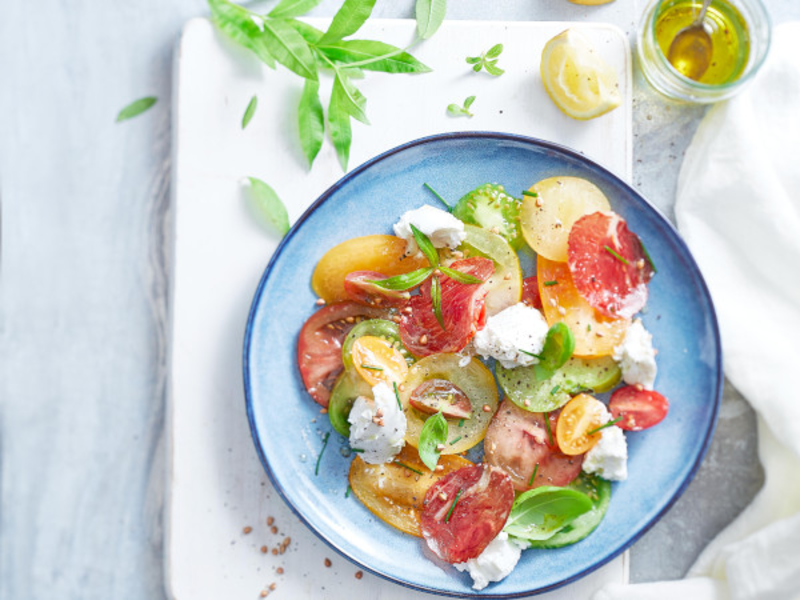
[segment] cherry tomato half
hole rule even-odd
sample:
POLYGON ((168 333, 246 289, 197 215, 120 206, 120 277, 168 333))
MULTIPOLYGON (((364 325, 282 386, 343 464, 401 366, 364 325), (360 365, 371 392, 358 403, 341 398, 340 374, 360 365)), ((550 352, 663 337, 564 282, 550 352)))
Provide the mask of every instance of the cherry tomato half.
POLYGON ((559 447, 564 454, 573 455, 583 454, 589 450, 600 440, 602 433, 600 432, 589 434, 589 432, 603 425, 606 409, 602 402, 587 394, 579 394, 564 406, 558 420, 556 435, 559 447))
POLYGON ((401 383, 408 373, 408 366, 403 355, 386 340, 375 336, 362 336, 355 340, 352 346, 352 355, 355 368, 359 375, 372 386, 382 382, 386 383, 391 387, 393 383, 401 383))
POLYGON ((638 388, 637 386, 626 386, 617 390, 612 394, 609 404, 609 409, 614 419, 622 415, 622 419, 616 424, 622 429, 630 431, 640 431, 651 427, 662 421, 667 415, 669 408, 669 402, 664 396, 657 392, 638 388))

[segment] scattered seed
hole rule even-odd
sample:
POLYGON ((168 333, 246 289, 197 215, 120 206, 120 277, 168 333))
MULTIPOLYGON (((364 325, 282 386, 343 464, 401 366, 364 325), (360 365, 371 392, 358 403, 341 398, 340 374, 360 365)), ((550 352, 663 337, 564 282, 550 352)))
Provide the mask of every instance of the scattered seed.
POLYGON ((355 573, 355 578, 360 580, 361 579, 363 578, 363 571, 360 571, 360 570, 355 573))
POLYGON ((325 305, 326 303, 326 301, 322 298, 318 298, 316 301, 316 305, 321 306, 325 305))
POLYGON ((419 342, 422 346, 423 345, 427 344, 428 338, 429 337, 425 334, 423 334, 420 339, 419 342))
POLYGON ((274 591, 276 589, 277 585, 277 584, 273 582, 269 587, 269 590, 274 591))
POLYGON ((563 306, 559 306, 557 310, 558 312, 561 316, 565 316, 566 315, 566 311, 564 307, 563 306))
POLYGON ((321 415, 322 414, 326 414, 328 413, 328 409, 324 407, 320 410, 321 415))
POLYGON ((267 546, 262 546, 260 549, 261 553, 265 554, 269 551, 268 550, 267 546))
POLYGON ((438 496, 442 501, 446 501, 448 497, 446 493, 444 492, 440 492, 438 496))
POLYGON ((276 570, 276 573, 279 574, 279 575, 284 573, 284 569, 282 567, 278 567, 276 570))
POLYGON ((276 526, 272 526, 270 530, 272 534, 277 534, 278 532, 278 528, 276 526))
POLYGON ((243 533, 246 534, 250 534, 252 531, 252 527, 250 526, 246 526, 245 528, 244 526, 243 533))
POLYGON ((439 471, 439 472, 444 470, 444 466, 439 464, 437 464, 435 468, 435 471, 439 471))
POLYGON ((268 526, 272 526, 274 523, 274 518, 271 516, 269 516, 266 522, 268 526))
POLYGON ((537 197, 535 201, 535 205, 538 207, 542 207, 543 205, 543 201, 541 197, 537 197))
POLYGON ((332 563, 330 559, 329 558, 325 558, 324 563, 325 567, 329 568, 330 567, 332 566, 332 563))
POLYGON ((264 598, 268 596, 269 592, 266 590, 262 590, 260 593, 260 597, 264 598))
POLYGON ((492 409, 491 409, 490 405, 486 404, 484 404, 482 408, 483 412, 491 412, 492 409))
POLYGON ((512 274, 509 272, 504 276, 504 280, 510 280, 512 278, 512 274))
POLYGON ((272 554, 274 555, 278 555, 278 548, 273 548, 271 551, 272 554))

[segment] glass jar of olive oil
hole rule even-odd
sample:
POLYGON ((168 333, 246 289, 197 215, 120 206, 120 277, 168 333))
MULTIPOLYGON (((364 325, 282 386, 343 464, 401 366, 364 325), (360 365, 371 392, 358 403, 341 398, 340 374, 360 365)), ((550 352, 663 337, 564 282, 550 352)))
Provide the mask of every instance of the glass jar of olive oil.
POLYGON ((673 99, 702 103, 716 102, 732 96, 751 80, 763 62, 768 52, 770 36, 770 24, 767 12, 760 0, 712 0, 702 23, 705 34, 696 29, 690 33, 701 34, 704 40, 700 47, 695 43, 688 46, 692 51, 676 52, 674 40, 679 35, 684 42, 688 39, 686 29, 692 26, 701 9, 702 0, 653 0, 646 9, 639 28, 637 48, 643 75, 655 89, 673 99))

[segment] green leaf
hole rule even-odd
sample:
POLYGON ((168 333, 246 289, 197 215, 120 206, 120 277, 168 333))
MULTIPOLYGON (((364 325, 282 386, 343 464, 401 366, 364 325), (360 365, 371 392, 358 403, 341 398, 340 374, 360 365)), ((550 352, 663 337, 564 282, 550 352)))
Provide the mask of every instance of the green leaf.
POLYGON ((488 61, 484 63, 485 70, 490 74, 494 76, 498 76, 502 75, 505 71, 495 65, 497 61, 488 61))
POLYGON ((287 19, 286 23, 298 32, 309 44, 316 45, 322 37, 324 35, 322 31, 306 23, 295 19, 287 19))
POLYGON ((457 282, 463 284, 481 284, 485 282, 479 278, 469 274, 446 267, 440 267, 440 270, 446 275, 457 282))
POLYGON ((340 40, 353 34, 364 24, 369 17, 372 11, 376 0, 346 0, 335 15, 327 31, 323 36, 320 43, 325 44, 340 40))
POLYGON ((430 291, 433 309, 436 318, 442 329, 446 330, 445 324, 443 319, 441 301, 441 284, 438 276, 434 275, 431 281, 431 289, 430 291))
POLYGON ((447 109, 450 114, 454 116, 468 116, 469 112, 464 109, 460 106, 456 104, 449 104, 447 109))
POLYGON ((552 377, 552 372, 563 366, 571 357, 575 347, 575 338, 568 326, 561 322, 557 322, 551 326, 548 332, 542 352, 541 368, 549 372, 552 377))
POLYGON ((257 107, 258 101, 257 96, 253 95, 250 101, 247 106, 242 118, 241 127, 245 129, 249 123, 255 113, 257 107))
POLYGON ((591 510, 593 505, 588 496, 574 489, 550 486, 543 486, 523 493, 516 498, 504 529, 508 534, 518 538, 534 541, 549 539, 577 518, 591 510))
POLYGON ((365 112, 366 108, 366 99, 360 91, 356 88, 345 74, 337 72, 333 86, 332 96, 337 96, 340 100, 342 108, 348 115, 366 124, 370 124, 365 112))
POLYGON ((402 291, 410 290, 424 282, 433 272, 434 268, 423 268, 407 273, 380 280, 371 280, 368 282, 387 290, 402 291))
POLYGON ((257 178, 253 177, 249 177, 250 187, 250 196, 253 207, 260 218, 261 218, 271 225, 281 236, 285 235, 290 228, 289 223, 288 214, 285 206, 277 194, 268 184, 257 178))
POLYGON ((423 39, 428 39, 433 36, 441 25, 446 15, 446 0, 416 0, 415 13, 417 24, 417 29, 419 37, 423 39))
POLYGON ((473 65, 481 62, 481 57, 467 57, 465 61, 469 64, 473 64, 473 65))
POLYGON ((320 4, 321 0, 282 0, 279 4, 272 9, 268 14, 269 17, 278 18, 290 18, 299 16, 308 12, 320 4))
POLYGON ((123 121, 138 116, 152 107, 157 101, 157 97, 147 97, 141 98, 131 103, 122 109, 118 114, 116 118, 116 122, 123 121))
POLYGON ((347 100, 343 96, 344 92, 341 86, 334 85, 328 109, 328 128, 332 142, 343 170, 347 172, 347 167, 349 159, 349 152, 352 140, 352 133, 350 121, 350 115, 345 108, 344 104, 347 100))
POLYGON ((420 459, 432 472, 435 468, 441 453, 438 448, 438 446, 445 443, 448 431, 447 421, 440 411, 426 420, 420 433, 418 448, 420 459))
POLYGON ((309 168, 313 163, 315 158, 320 150, 323 143, 325 128, 323 110, 318 94, 319 82, 306 79, 298 108, 298 120, 300 140, 302 149, 309 163, 309 168))
POLYGON ((475 96, 470 96, 465 99, 463 107, 468 110, 474 102, 476 98, 475 96))
POLYGON ((435 248, 426 235, 419 230, 412 222, 409 225, 415 240, 420 250, 426 257, 432 267, 437 267, 439 264, 439 260, 438 253, 435 248))
POLYGON ((287 68, 306 79, 317 80, 317 68, 316 61, 307 42, 299 32, 287 20, 277 19, 267 19, 264 21, 263 38, 264 42, 275 59, 287 68))
POLYGON ((483 66, 483 63, 482 60, 479 64, 475 64, 473 67, 473 71, 476 72, 480 72, 483 66))
POLYGON ((225 0, 208 0, 213 23, 226 35, 234 41, 255 53, 259 59, 271 68, 275 68, 275 61, 263 37, 261 27, 254 21, 254 17, 263 23, 263 18, 257 16, 244 8, 225 0))
POLYGON ((493 46, 490 50, 486 52, 485 57, 490 59, 498 57, 503 51, 503 44, 500 43, 493 46))
POLYGON ((366 40, 351 40, 349 41, 341 41, 326 45, 320 45, 317 49, 330 59, 344 64, 353 63, 358 63, 358 67, 366 70, 393 73, 420 73, 431 72, 430 68, 408 53, 395 46, 378 41, 366 40))

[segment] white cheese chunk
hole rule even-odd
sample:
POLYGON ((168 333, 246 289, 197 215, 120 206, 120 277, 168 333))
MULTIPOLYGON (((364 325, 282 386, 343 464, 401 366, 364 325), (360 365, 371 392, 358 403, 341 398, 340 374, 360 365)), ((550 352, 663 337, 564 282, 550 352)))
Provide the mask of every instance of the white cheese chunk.
POLYGON ((548 331, 547 322, 539 311, 522 303, 518 303, 487 319, 486 326, 475 334, 473 341, 476 352, 485 358, 493 357, 501 363, 504 368, 511 368, 538 363, 538 359, 526 353, 541 354, 548 331))
POLYGON ((613 425, 602 430, 600 441, 586 453, 582 466, 583 471, 591 474, 595 474, 607 480, 614 481, 621 481, 627 479, 627 445, 624 433, 619 427, 613 425))
POLYGON ((462 563, 457 563, 453 566, 460 571, 468 571, 473 580, 473 589, 482 591, 489 583, 500 581, 510 574, 518 562, 521 555, 522 547, 515 542, 508 539, 508 533, 501 532, 484 550, 479 556, 462 563))
POLYGON ((419 251, 410 226, 412 224, 429 238, 434 247, 439 248, 448 247, 455 250, 466 237, 464 223, 445 211, 428 205, 426 205, 414 210, 407 211, 393 227, 395 234, 399 237, 405 239, 407 244, 406 252, 409 256, 419 251))
POLYGON ((391 461, 402 449, 407 426, 405 414, 400 409, 394 392, 384 383, 380 383, 372 388, 374 400, 360 395, 355 401, 348 418, 351 427, 349 441, 351 447, 363 450, 360 456, 368 464, 379 464, 391 461))
POLYGON ((613 357, 619 364, 622 371, 623 380, 630 385, 639 385, 648 390, 652 390, 657 372, 655 357, 655 351, 652 345, 652 336, 644 327, 640 319, 636 319, 628 328, 621 345, 615 348, 613 357))

